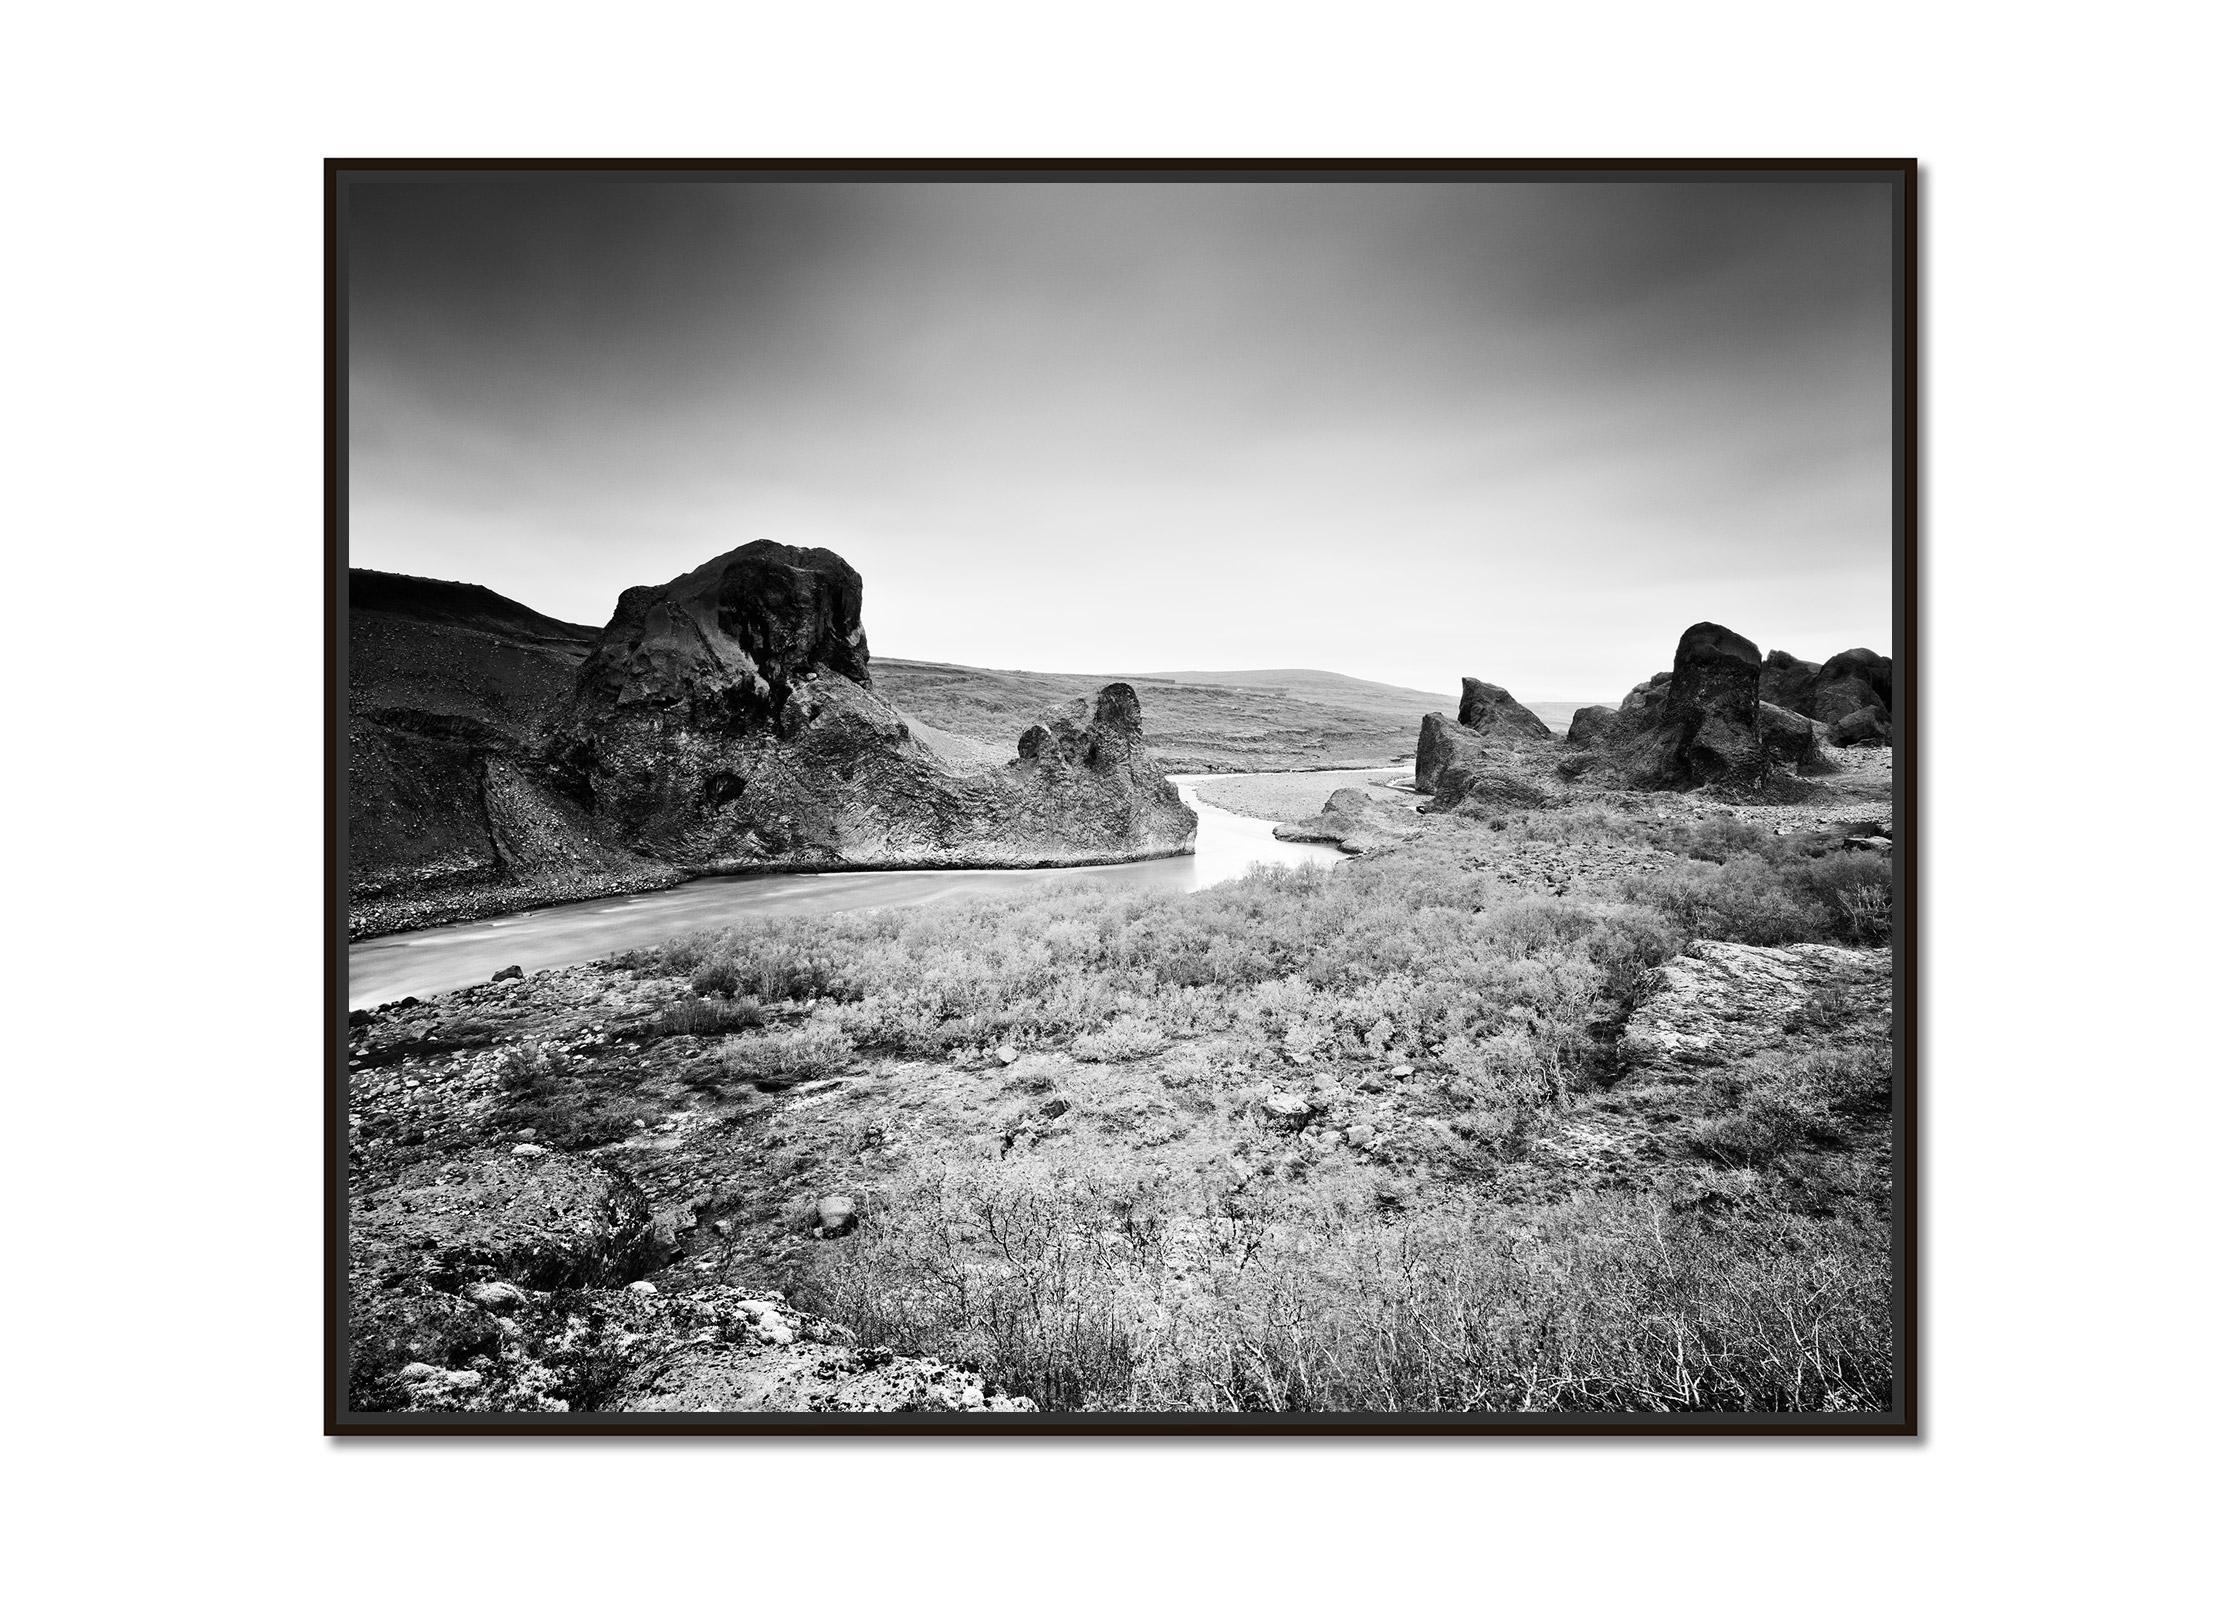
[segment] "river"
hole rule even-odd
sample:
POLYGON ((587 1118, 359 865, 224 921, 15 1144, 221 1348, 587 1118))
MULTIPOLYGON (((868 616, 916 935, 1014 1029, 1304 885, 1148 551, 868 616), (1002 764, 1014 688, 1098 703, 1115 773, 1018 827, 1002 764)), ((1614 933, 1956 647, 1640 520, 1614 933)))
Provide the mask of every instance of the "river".
POLYGON ((1174 785, 1199 818, 1196 854, 1120 865, 1018 870, 861 871, 723 876, 695 880, 670 889, 538 908, 505 916, 377 937, 349 946, 349 1005, 354 1009, 471 985, 512 964, 528 970, 573 964, 750 916, 922 905, 969 896, 1019 893, 1058 879, 1093 881, 1128 888, 1162 887, 1187 892, 1242 875, 1255 863, 1332 865, 1342 858, 1334 846, 1278 842, 1270 824, 1200 801, 1194 790, 1205 774, 1173 775, 1174 785))

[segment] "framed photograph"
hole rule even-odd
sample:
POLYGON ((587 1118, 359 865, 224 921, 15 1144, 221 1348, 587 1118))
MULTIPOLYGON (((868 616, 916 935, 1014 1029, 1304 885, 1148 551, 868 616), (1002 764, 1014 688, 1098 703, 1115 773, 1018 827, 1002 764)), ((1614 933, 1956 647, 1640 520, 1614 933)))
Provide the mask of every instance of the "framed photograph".
POLYGON ((328 162, 328 1431, 333 1434, 1104 1433, 1910 1435, 1918 1430, 1916 176, 1913 160, 1266 162, 472 162, 328 162))

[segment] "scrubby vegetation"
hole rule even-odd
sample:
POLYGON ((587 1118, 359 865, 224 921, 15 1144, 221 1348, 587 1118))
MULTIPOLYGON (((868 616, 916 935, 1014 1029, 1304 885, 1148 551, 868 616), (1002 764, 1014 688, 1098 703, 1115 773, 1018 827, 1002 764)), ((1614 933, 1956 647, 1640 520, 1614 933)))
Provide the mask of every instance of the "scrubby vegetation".
MULTIPOLYGON (((693 1087, 780 1089, 914 1059, 945 1063, 959 1083, 1003 1057, 1033 1058, 985 1087, 967 1132, 885 1144, 884 1111, 838 1116, 826 1138, 868 1190, 862 1228, 783 1258, 802 1303, 872 1339, 973 1367, 1048 1408, 1232 1409, 1860 1410, 1883 1406, 1888 1382, 1887 1046, 1802 1044, 1669 1086, 1611 1085, 1615 1031, 1687 940, 1872 945, 1887 939, 1888 860, 1829 833, 1780 837, 1741 823, 1675 825, 1576 810, 1440 827, 1406 851, 1335 871, 1269 871, 1189 897, 1076 888, 920 910, 757 923, 681 940, 640 958, 640 971, 688 980, 691 994, 648 1029, 676 1033, 688 1007, 809 1007, 808 1022, 730 1031, 684 1071, 693 1087), (1517 854, 1587 840, 1639 849, 1644 866, 1572 895, 1521 895, 1497 870, 1517 854), (1570 1165, 1593 1117, 1630 1130, 1624 1159, 1587 1181, 1570 1165), (1326 1131, 1293 1135, 1272 1113, 1289 1093, 1326 1131)), ((1857 1021, 1836 992, 1803 1025, 1814 1037, 1857 1021)), ((799 1131, 769 1136, 795 1169, 821 1169, 799 1131)))
POLYGON ((889 1184, 873 1224, 819 1257, 809 1280, 816 1302, 869 1337, 973 1365, 1046 1408, 1226 1411, 1843 1411, 1881 1408, 1889 1380, 1885 1231, 1865 1220, 1674 1209, 1656 1194, 1596 1195, 1524 1212, 1477 1207, 1387 1216, 1372 1182, 1327 1181, 1297 1188, 1269 1211, 1070 1157, 955 1168, 915 1162, 889 1184))

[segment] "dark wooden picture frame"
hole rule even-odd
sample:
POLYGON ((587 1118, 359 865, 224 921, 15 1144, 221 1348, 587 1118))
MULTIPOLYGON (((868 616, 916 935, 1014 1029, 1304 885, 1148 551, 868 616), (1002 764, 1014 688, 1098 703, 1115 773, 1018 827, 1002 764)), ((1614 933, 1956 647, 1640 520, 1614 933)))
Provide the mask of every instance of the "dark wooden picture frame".
POLYGON ((325 890, 325 1110, 326 1336, 323 1429, 333 1436, 456 1436, 961 1435, 1010 1440, 1054 1435, 1599 1436, 1912 1437, 1921 1431, 1920 863, 1922 859, 1920 673, 1919 169, 1915 159, 1062 161, 453 160, 337 158, 325 163, 326 235, 325 890), (348 744, 349 538, 347 235, 351 186, 381 179, 439 180, 477 174, 771 179, 839 175, 925 182, 1031 175, 1043 181, 1382 182, 1822 179, 1889 184, 1892 213, 1892 724, 1892 949, 1894 1065, 1891 1144, 1891 1327, 1895 1362, 1890 1411, 1858 1414, 1352 1414, 1045 1413, 495 1414, 478 1417, 348 1410, 349 936, 348 744))

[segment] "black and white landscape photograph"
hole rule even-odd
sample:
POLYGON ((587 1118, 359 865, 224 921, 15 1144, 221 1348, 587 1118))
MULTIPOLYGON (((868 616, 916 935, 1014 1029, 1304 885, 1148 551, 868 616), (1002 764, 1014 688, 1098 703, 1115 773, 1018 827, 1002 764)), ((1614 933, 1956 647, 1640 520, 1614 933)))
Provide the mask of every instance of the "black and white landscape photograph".
POLYGON ((1379 1428, 1912 1431, 1912 171, 1868 164, 1688 168, 472 169, 329 165, 333 217, 331 1430, 1379 1428))

